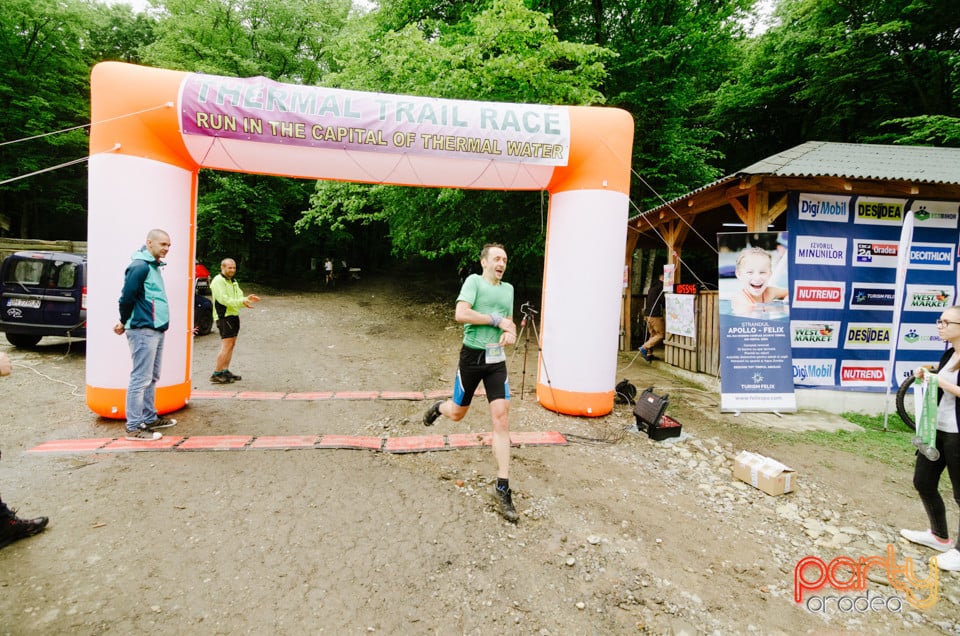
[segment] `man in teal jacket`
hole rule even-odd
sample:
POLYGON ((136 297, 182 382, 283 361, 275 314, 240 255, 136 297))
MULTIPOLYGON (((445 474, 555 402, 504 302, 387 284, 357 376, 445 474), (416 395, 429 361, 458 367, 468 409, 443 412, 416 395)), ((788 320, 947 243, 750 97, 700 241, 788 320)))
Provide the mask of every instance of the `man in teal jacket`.
POLYGON ((163 436, 155 430, 175 425, 177 420, 160 417, 155 408, 156 384, 160 376, 164 335, 169 326, 169 307, 160 268, 166 264, 159 260, 167 255, 171 244, 169 235, 161 229, 151 229, 147 235, 145 245, 132 255, 130 264, 125 271, 123 288, 119 302, 119 320, 112 330, 119 335, 126 334, 132 358, 132 369, 126 397, 126 439, 133 441, 157 441, 163 436))
POLYGON ((221 263, 221 273, 215 276, 210 286, 214 302, 214 314, 221 337, 221 347, 217 357, 215 370, 210 379, 212 383, 225 384, 240 380, 241 376, 230 373, 229 367, 240 328, 239 310, 244 307, 250 308, 261 299, 255 295, 245 295, 234 278, 237 268, 235 261, 226 257, 221 263))

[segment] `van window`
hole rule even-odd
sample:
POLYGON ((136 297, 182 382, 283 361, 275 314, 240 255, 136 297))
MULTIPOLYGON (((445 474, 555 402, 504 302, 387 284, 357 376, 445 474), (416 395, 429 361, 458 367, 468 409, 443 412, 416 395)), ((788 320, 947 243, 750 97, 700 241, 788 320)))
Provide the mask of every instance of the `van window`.
POLYGON ((14 267, 9 269, 5 283, 18 283, 22 285, 33 286, 39 285, 42 277, 44 266, 44 261, 40 260, 25 260, 17 259, 14 267))
POLYGON ((55 263, 55 275, 50 278, 54 283, 49 286, 61 289, 72 289, 76 283, 77 267, 76 263, 55 263))
POLYGON ((78 264, 73 262, 53 261, 42 259, 16 259, 14 266, 8 269, 4 283, 18 284, 27 287, 41 287, 49 289, 73 289, 77 282, 78 264))

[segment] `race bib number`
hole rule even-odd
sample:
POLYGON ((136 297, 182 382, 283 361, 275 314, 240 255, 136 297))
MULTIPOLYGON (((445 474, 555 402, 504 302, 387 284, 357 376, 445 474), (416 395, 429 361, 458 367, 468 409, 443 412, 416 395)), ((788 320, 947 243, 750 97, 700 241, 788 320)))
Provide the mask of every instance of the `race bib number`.
POLYGON ((506 360, 505 350, 502 344, 495 343, 493 344, 487 344, 485 351, 485 362, 488 364, 503 362, 506 360))

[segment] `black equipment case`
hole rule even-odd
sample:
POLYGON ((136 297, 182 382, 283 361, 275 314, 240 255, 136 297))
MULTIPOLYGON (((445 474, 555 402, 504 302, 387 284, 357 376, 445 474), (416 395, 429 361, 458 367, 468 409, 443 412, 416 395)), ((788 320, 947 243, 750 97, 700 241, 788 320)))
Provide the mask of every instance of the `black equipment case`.
POLYGON ((649 437, 657 441, 673 437, 678 437, 681 433, 681 424, 674 419, 664 414, 669 402, 669 395, 658 396, 653 390, 653 386, 642 392, 637 399, 634 409, 638 431, 646 431, 649 437))

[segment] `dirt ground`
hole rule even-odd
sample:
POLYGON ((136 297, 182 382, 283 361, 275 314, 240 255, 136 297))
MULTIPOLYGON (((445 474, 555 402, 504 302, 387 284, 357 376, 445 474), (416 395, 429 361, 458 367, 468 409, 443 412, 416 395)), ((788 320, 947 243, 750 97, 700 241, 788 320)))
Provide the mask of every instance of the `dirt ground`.
MULTIPOLYGON (((0 634, 596 634, 960 633, 960 575, 942 572, 934 607, 918 612, 873 569, 865 592, 808 591, 803 605, 793 601, 795 565, 802 557, 881 556, 892 543, 899 564, 912 557, 922 577, 930 554, 898 540, 899 527, 924 528, 924 514, 911 486, 912 455, 898 469, 804 443, 784 446, 766 433, 772 426, 836 425, 837 417, 810 411, 787 416, 719 414, 717 391, 626 353, 620 356, 618 376, 671 395, 670 414, 683 423, 684 437, 660 444, 637 432, 628 406, 594 420, 555 415, 536 404, 533 345, 523 378, 523 347, 510 358, 513 431, 561 431, 569 445, 514 448, 511 482, 521 517, 516 526, 501 519, 485 495, 496 472, 489 448, 398 454, 361 450, 236 451, 32 454, 26 451, 48 440, 122 436, 122 423, 96 417, 84 405, 84 342, 46 338, 35 351, 0 345, 14 360, 14 373, 0 381, 0 494, 24 516, 49 515, 46 532, 0 550, 0 634), (797 492, 774 498, 731 478, 732 459, 743 448, 774 457, 797 469, 797 492), (866 593, 880 608, 861 611, 852 601, 866 593)), ((452 318, 455 286, 406 279, 366 278, 333 291, 291 292, 245 286, 265 299, 245 314, 232 370, 244 379, 232 387, 213 387, 208 381, 219 340, 215 334, 195 339, 194 388, 289 392, 446 390, 452 386, 460 333, 452 318)), ((401 400, 266 401, 197 399, 174 415, 180 424, 164 432, 181 436, 342 434, 388 436, 488 431, 488 405, 480 398, 463 423, 441 420, 427 432, 419 421, 428 402, 401 400)), ((948 502, 952 528, 958 511, 948 502)))

